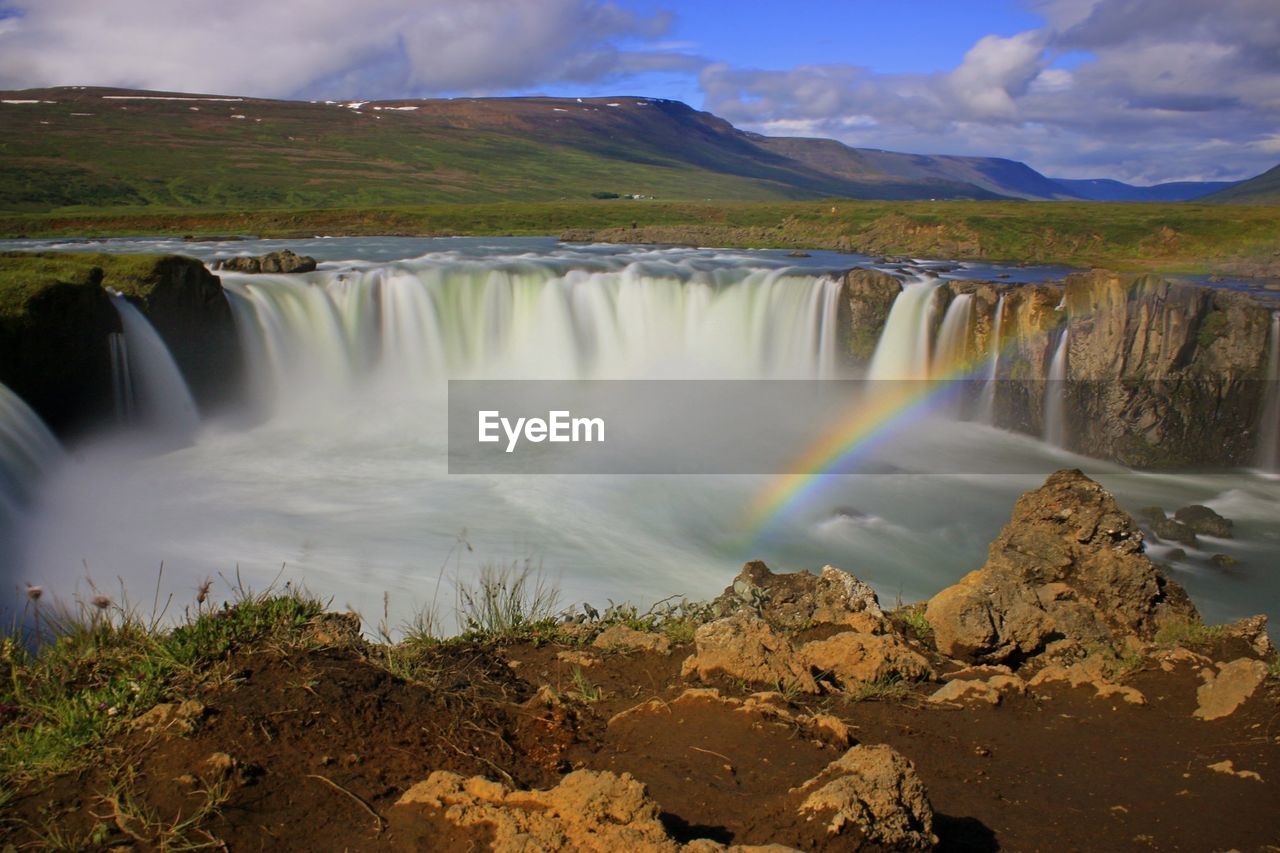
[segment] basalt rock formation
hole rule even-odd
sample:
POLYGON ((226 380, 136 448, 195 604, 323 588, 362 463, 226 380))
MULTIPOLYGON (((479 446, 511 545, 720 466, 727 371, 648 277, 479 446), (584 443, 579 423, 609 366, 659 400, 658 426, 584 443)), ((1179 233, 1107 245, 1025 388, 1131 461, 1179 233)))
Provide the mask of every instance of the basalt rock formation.
POLYGON ((1246 464, 1253 459, 1262 407, 1270 313, 1247 295, 1223 289, 1168 282, 1152 275, 1129 280, 1108 272, 1098 271, 1067 278, 1065 298, 1070 334, 1067 398, 1069 447, 1090 448, 1126 464, 1144 468, 1201 463, 1246 464))
POLYGON ((142 311, 167 346, 198 404, 208 408, 226 400, 238 382, 241 366, 239 343, 229 303, 219 280, 196 259, 174 256, 7 253, 0 256, 0 381, 20 396, 57 432, 65 436, 110 419, 113 407, 112 362, 109 336, 122 330, 107 289, 118 291, 142 311))
MULTIPOLYGON (((1246 293, 1148 276, 1130 277, 1099 270, 1069 276, 1063 284, 1016 284, 1005 282, 943 281, 935 291, 930 334, 935 342, 946 308, 961 294, 968 294, 972 304, 965 348, 975 364, 1000 351, 993 415, 996 425, 1037 436, 1045 433, 1047 382, 1056 347, 1066 337, 1061 440, 1067 448, 1141 468, 1252 464, 1255 458, 1267 389, 1270 309, 1246 293), (1000 340, 995 340, 997 308, 1001 309, 1000 340)), ((879 272, 857 271, 847 274, 841 309, 850 329, 847 349, 853 362, 867 364, 884 329, 888 313, 903 284, 879 272)))

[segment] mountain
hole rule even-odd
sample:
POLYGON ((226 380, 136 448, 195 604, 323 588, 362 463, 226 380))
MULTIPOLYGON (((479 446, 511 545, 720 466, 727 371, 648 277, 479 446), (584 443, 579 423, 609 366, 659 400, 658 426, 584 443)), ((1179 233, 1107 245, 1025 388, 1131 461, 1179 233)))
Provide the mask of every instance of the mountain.
POLYGON ((583 99, 542 97, 330 102, 308 102, 85 87, 0 92, 0 209, 33 211, 80 207, 135 207, 236 209, 377 207, 442 202, 544 201, 625 195, 677 200, 886 199, 1077 199, 1090 196, 1074 185, 1112 182, 1055 182, 1020 162, 994 158, 920 155, 852 148, 834 140, 767 137, 738 130, 725 120, 675 101, 635 97, 583 99))
POLYGON ((1253 178, 1236 184, 1229 188, 1206 197, 1202 201, 1211 202, 1280 205, 1280 164, 1253 178))
POLYGON ((1105 179, 1076 180, 1068 179, 1052 179, 1075 197, 1089 200, 1111 202, 1179 202, 1199 199, 1216 192, 1235 186, 1237 182, 1172 182, 1146 186, 1133 185, 1118 181, 1105 179))
POLYGON ((853 148, 831 139, 772 137, 748 134, 755 143, 766 150, 788 157, 822 172, 856 181, 885 182, 901 181, 916 182, 942 187, 976 187, 997 196, 1028 199, 1074 198, 1056 183, 1022 163, 998 158, 990 158, 908 154, 873 149, 853 148))

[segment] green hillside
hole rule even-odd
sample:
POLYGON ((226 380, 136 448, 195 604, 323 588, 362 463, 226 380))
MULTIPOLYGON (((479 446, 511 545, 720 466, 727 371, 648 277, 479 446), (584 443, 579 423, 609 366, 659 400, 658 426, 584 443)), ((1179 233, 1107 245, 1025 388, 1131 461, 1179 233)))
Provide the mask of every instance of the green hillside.
POLYGON ((636 98, 600 99, 470 99, 339 104, 249 99, 75 87, 0 93, 0 209, 15 210, 124 206, 264 209, 269 208, 385 206, 445 202, 584 200, 602 192, 680 200, 776 200, 830 197, 992 197, 976 187, 923 180, 860 181, 826 173, 759 146, 724 121, 676 102, 636 98))
POLYGON ((1241 203, 1246 204, 1280 205, 1280 164, 1253 178, 1201 199, 1206 202, 1241 203))

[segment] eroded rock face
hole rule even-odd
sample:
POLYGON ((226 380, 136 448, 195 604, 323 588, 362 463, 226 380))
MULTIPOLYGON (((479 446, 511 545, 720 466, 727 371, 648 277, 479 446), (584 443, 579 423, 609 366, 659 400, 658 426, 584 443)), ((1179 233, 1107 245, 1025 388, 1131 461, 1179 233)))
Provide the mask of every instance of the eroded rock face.
POLYGON ((682 669, 683 678, 697 677, 703 680, 719 676, 775 687, 787 687, 807 693, 820 692, 815 680, 787 637, 777 632, 764 620, 750 613, 740 611, 732 616, 707 623, 698 628, 695 634, 696 653, 685 660, 682 669))
POLYGON ((1196 618, 1195 608, 1179 586, 1163 577, 1143 552, 1142 537, 1132 519, 1117 506, 1111 494, 1077 470, 1063 470, 1051 475, 1043 486, 1020 497, 1010 522, 990 547, 986 564, 936 595, 927 605, 926 617, 933 629, 939 652, 963 660, 995 663, 1018 660, 1036 654, 1051 640, 1065 638, 1123 649, 1128 637, 1151 640, 1164 618, 1196 618))
POLYGON ((286 249, 258 256, 239 256, 216 260, 213 269, 254 274, 260 273, 289 274, 311 272, 317 268, 317 261, 309 256, 300 256, 290 250, 286 249))
POLYGON ((871 587, 850 574, 832 566, 825 566, 819 575, 803 572, 775 574, 761 561, 747 562, 732 583, 714 603, 719 611, 726 614, 742 608, 751 609, 773 625, 788 630, 798 630, 817 624, 847 625, 859 631, 880 633, 886 630, 885 618, 877 597, 871 587))
POLYGON ((486 823, 494 832, 493 849, 499 853, 523 853, 532 850, 623 850, 650 853, 674 853, 682 848, 668 836, 660 821, 658 805, 650 799, 643 784, 627 774, 581 770, 565 776, 556 787, 543 791, 516 790, 481 777, 468 778, 441 770, 406 791, 396 803, 397 808, 418 804, 443 810, 447 820, 463 828, 486 823))
POLYGON ((1068 363, 1069 446, 1138 467, 1166 467, 1189 464, 1245 464, 1252 461, 1262 403, 1270 312, 1247 295, 1225 289, 1170 282, 1151 275, 1132 279, 1098 270, 1067 278, 1065 297, 1071 333, 1068 363))
POLYGON ((808 795, 800 807, 801 814, 829 815, 828 831, 835 835, 843 834, 855 827, 868 842, 897 850, 929 850, 938 843, 933 833, 933 812, 924 786, 910 761, 887 745, 860 745, 853 747, 801 788, 808 795))
POLYGON ((859 269, 851 271, 845 276, 843 293, 841 302, 842 326, 848 330, 848 352, 855 362, 866 362, 871 359, 894 302, 902 290, 902 282, 894 276, 874 270, 859 269))

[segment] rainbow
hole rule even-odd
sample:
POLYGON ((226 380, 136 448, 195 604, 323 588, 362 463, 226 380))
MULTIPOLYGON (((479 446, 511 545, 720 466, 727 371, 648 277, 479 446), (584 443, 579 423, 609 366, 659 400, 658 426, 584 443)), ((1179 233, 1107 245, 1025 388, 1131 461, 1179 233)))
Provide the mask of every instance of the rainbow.
MULTIPOLYGON (((776 477, 760 492, 750 506, 747 527, 757 539, 777 521, 822 491, 836 477, 852 469, 904 423, 940 409, 961 392, 966 382, 984 378, 996 353, 987 352, 962 360, 930 378, 883 381, 883 387, 852 403, 834 427, 808 447, 788 468, 789 473, 776 477)), ((1016 334, 1000 344, 999 354, 1001 358, 1019 343, 1016 334)))

